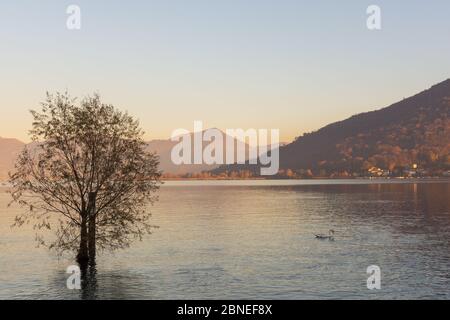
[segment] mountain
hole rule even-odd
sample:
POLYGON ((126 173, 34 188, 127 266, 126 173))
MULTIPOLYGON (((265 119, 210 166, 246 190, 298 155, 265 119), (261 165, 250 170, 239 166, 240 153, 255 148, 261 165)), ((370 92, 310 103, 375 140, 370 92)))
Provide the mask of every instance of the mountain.
MULTIPOLYGON (((450 169, 450 79, 420 93, 382 109, 353 116, 345 120, 333 123, 314 132, 305 134, 289 144, 280 146, 280 169, 287 176, 307 177, 314 176, 331 176, 366 175, 369 169, 374 168, 390 172, 406 169, 416 164, 422 169, 433 174, 441 174, 450 169)), ((242 165, 228 165, 184 164, 177 166, 171 160, 171 149, 178 143, 170 140, 153 140, 148 142, 148 150, 155 152, 160 156, 160 168, 167 174, 179 175, 192 174, 209 171, 214 175, 226 175, 242 171, 249 172, 254 175, 258 175, 259 170, 258 166, 242 165)), ((0 180, 6 180, 8 171, 13 169, 14 160, 25 144, 15 139, 0 138, 0 180)), ((245 145, 247 160, 250 147, 245 145)), ((202 151, 209 143, 202 142, 202 151)), ((225 133, 221 132, 225 141, 227 137, 225 133)), ((190 138, 193 142, 193 132, 190 138)))
MULTIPOLYGON (((206 171, 210 171, 220 166, 218 165, 198 164, 187 164, 175 165, 172 161, 171 156, 172 148, 180 142, 168 140, 152 140, 147 142, 147 151, 154 152, 160 157, 160 170, 162 170, 165 175, 176 175, 197 174, 206 171)), ((18 154, 22 151, 26 144, 16 139, 12 139, 0 138, 0 181, 4 181, 8 179, 8 173, 14 169, 14 163, 18 154)), ((245 153, 245 159, 248 159, 250 147, 246 144, 241 145, 236 143, 237 139, 231 138, 236 146, 241 146, 241 148, 245 153)), ((220 130, 220 133, 225 141, 230 137, 220 130)), ((202 151, 207 146, 210 142, 202 142, 202 151)), ((226 153, 224 146, 223 153, 223 160, 225 164, 226 153)), ((193 143, 194 140, 194 133, 190 133, 190 138, 193 143)), ((34 148, 36 143, 31 143, 26 146, 34 148)), ((202 136, 206 130, 201 132, 202 136)), ((194 162, 191 156, 192 163, 194 162)), ((193 146, 191 143, 192 149, 193 151, 193 146)))
POLYGON ((22 150, 25 145, 24 143, 16 139, 4 138, 0 137, 0 181, 4 181, 8 179, 8 172, 14 168, 14 163, 17 156, 22 150))
MULTIPOLYGON (((297 172, 300 176, 306 172, 310 175, 320 176, 347 175, 363 175, 369 168, 374 167, 392 171, 401 168, 406 168, 415 164, 422 168, 432 172, 442 172, 450 169, 450 79, 418 94, 382 109, 353 116, 343 121, 333 123, 324 127, 317 131, 305 134, 286 146, 280 148, 280 168, 285 171, 297 172)), ((246 170, 257 171, 256 166, 223 166, 214 173, 233 170, 246 170)))
MULTIPOLYGON (((160 158, 160 169, 167 175, 178 175, 195 174, 212 170, 221 166, 216 164, 211 165, 205 164, 184 164, 178 165, 174 164, 171 158, 171 153, 174 146, 181 142, 169 140, 153 140, 148 142, 148 150, 152 152, 156 152, 160 158)), ((247 160, 250 148, 247 143, 242 145, 237 144, 237 140, 227 135, 223 132, 219 130, 220 133, 224 142, 223 155, 222 160, 224 164, 226 159, 225 142, 227 138, 232 139, 234 142, 235 146, 240 146, 241 150, 245 153, 245 157, 247 160)), ((192 152, 193 153, 194 148, 193 144, 195 132, 183 137, 190 139, 192 152)), ((212 142, 202 142, 202 150, 204 150, 207 145, 212 142)), ((207 130, 197 133, 203 135, 207 130)), ((191 154, 191 163, 193 163, 193 157, 191 154)), ((234 159, 236 160, 236 151, 234 159)))

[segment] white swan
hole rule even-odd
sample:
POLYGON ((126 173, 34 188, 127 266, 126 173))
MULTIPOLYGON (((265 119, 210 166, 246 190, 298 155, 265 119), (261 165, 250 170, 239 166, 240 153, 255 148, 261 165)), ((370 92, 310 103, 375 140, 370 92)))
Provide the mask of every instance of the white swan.
POLYGON ((329 234, 328 235, 322 234, 317 234, 315 235, 316 239, 324 240, 326 239, 330 240, 334 240, 334 232, 335 234, 334 230, 330 229, 332 230, 329 230, 329 234))

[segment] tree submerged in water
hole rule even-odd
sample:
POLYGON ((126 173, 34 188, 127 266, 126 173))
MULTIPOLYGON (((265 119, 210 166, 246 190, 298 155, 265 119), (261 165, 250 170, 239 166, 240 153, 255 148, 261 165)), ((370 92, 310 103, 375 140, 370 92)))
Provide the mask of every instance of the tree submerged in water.
POLYGON ((154 227, 149 223, 150 214, 147 210, 148 206, 157 200, 156 192, 159 188, 160 181, 159 160, 155 154, 147 152, 142 131, 137 120, 109 105, 103 104, 98 95, 86 98, 78 104, 66 93, 49 94, 40 111, 31 111, 34 119, 30 133, 33 143, 26 147, 17 160, 14 173, 10 176, 12 200, 26 208, 23 214, 16 217, 15 225, 19 226, 32 221, 36 230, 49 229, 54 230, 57 238, 46 244, 41 234, 37 238, 40 243, 60 252, 71 251, 77 252, 77 261, 85 266, 88 262, 95 265, 96 250, 114 250, 128 247, 133 240, 140 239, 154 227))

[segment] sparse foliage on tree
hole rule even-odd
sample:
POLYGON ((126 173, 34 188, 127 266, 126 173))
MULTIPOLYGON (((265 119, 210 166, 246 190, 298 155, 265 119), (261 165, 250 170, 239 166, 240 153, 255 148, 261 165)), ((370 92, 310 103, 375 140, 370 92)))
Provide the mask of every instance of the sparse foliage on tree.
POLYGON ((48 243, 39 237, 41 243, 61 252, 70 250, 78 253, 78 261, 82 263, 95 261, 96 249, 118 249, 128 247, 133 240, 140 239, 153 228, 149 220, 148 205, 156 200, 156 192, 159 186, 158 156, 146 151, 146 145, 138 122, 126 113, 119 111, 111 105, 103 104, 97 94, 78 102, 67 94, 58 93, 54 95, 49 94, 40 111, 32 111, 33 121, 30 133, 33 142, 22 152, 17 161, 14 173, 10 176, 12 199, 27 209, 20 216, 16 217, 16 225, 20 226, 28 222, 33 222, 37 230, 52 229, 57 236, 48 243))

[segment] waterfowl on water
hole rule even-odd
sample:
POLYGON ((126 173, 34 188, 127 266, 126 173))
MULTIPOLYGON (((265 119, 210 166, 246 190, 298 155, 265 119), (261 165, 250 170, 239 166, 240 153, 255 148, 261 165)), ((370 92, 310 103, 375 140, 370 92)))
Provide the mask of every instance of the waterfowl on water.
POLYGON ((317 234, 315 235, 316 239, 324 240, 328 239, 329 240, 334 240, 334 230, 330 229, 332 230, 329 230, 329 234, 328 235, 322 234, 317 234))

